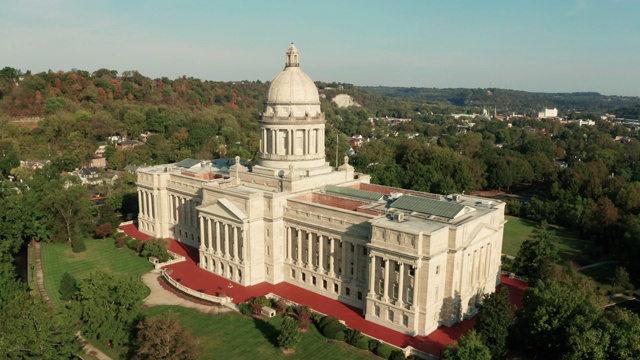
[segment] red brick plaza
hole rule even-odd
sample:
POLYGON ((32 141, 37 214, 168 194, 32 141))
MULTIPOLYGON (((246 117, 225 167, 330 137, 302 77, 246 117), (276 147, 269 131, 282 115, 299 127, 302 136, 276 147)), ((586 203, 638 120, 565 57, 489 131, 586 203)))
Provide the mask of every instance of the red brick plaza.
MULTIPOLYGON (((334 316, 346 322, 347 327, 358 329, 364 334, 402 348, 409 346, 433 355, 440 356, 442 350, 448 345, 472 329, 475 323, 475 317, 461 322, 452 327, 442 326, 427 336, 417 336, 413 337, 365 320, 361 310, 288 283, 284 282, 275 285, 264 282, 256 285, 246 287, 235 283, 198 267, 197 263, 199 258, 198 249, 168 238, 169 242, 169 250, 186 257, 186 261, 165 267, 172 269, 171 277, 183 285, 206 294, 215 295, 222 293, 233 298, 233 302, 237 304, 244 302, 251 298, 272 293, 297 303, 306 305, 321 313, 334 316)), ((501 280, 503 285, 509 288, 511 303, 520 308, 526 283, 502 276, 501 280)), ((134 223, 119 227, 128 235, 139 240, 146 240, 151 237, 140 232, 134 223)))

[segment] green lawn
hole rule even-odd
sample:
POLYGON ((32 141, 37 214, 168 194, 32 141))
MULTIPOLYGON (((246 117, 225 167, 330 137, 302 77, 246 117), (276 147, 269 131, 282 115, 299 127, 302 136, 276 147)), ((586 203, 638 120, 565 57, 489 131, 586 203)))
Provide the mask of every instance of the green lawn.
POLYGON ((77 254, 72 252, 70 244, 63 244, 41 243, 41 253, 45 287, 50 298, 56 306, 60 306, 59 290, 60 279, 64 273, 68 272, 77 278, 81 278, 91 272, 99 269, 138 277, 154 268, 145 258, 137 256, 135 252, 126 248, 117 249, 111 239, 103 240, 85 239, 87 251, 77 254))
POLYGON ((170 310, 177 314, 181 325, 192 330, 194 336, 202 337, 205 348, 203 360, 220 358, 231 359, 317 359, 325 360, 360 359, 381 359, 375 355, 340 342, 331 342, 323 336, 312 326, 307 333, 302 334, 302 340, 296 348, 296 353, 292 355, 285 355, 277 347, 277 338, 280 324, 282 320, 280 316, 264 321, 255 321, 236 313, 221 315, 208 315, 199 313, 189 309, 175 306, 157 306, 143 310, 144 316, 155 316, 170 310))
MULTIPOLYGON (((502 253, 509 255, 516 256, 521 245, 529 236, 532 232, 539 224, 526 219, 509 216, 506 216, 508 221, 505 225, 502 253)), ((550 228, 552 235, 558 238, 558 252, 561 260, 572 260, 582 262, 585 260, 585 251, 589 244, 586 240, 579 239, 577 235, 573 232, 563 228, 551 225, 550 228)))

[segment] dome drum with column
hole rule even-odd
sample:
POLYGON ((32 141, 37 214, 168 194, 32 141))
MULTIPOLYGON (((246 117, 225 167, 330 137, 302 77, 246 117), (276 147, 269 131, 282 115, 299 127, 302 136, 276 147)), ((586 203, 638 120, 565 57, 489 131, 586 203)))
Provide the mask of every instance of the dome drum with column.
POLYGON ((325 118, 321 110, 318 90, 311 78, 300 69, 298 51, 292 43, 286 53, 286 64, 284 70, 274 78, 267 93, 267 98, 265 102, 265 110, 260 121, 260 138, 259 165, 264 167, 280 169, 287 169, 292 165, 297 169, 314 168, 326 166, 324 141, 325 125, 325 118))

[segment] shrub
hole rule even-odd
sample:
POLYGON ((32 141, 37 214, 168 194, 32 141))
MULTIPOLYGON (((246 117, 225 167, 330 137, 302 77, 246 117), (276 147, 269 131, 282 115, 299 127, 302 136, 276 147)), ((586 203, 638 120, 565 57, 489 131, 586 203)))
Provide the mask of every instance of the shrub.
POLYGON ((339 331, 341 332, 336 333, 334 337, 335 340, 341 341, 345 341, 345 338, 346 336, 344 331, 339 331))
POLYGON ((86 246, 83 239, 80 237, 73 237, 72 240, 71 244, 72 250, 74 253, 78 253, 86 251, 86 246))
POLYGON ((125 241, 124 237, 118 237, 120 238, 115 238, 115 244, 117 248, 123 248, 125 245, 125 241))
POLYGON ((251 307, 251 311, 254 316, 256 316, 260 315, 263 306, 257 303, 253 303, 249 306, 251 307))
POLYGON ((285 300, 283 298, 279 298, 275 303, 275 307, 280 313, 284 313, 285 312, 287 308, 287 304, 285 300))
POLYGON ((59 291, 61 300, 70 300, 74 297, 78 290, 76 278, 67 272, 65 272, 62 277, 60 281, 60 286, 59 291))
POLYGON ((338 321, 338 319, 332 316, 325 316, 321 318, 317 325, 317 326, 320 331, 329 323, 338 321))
POLYGON ((141 244, 141 241, 137 239, 129 238, 126 242, 128 248, 132 250, 136 250, 138 244, 141 244))
POLYGON ((126 235, 125 233, 121 232, 117 232, 112 236, 116 239, 125 239, 126 235))
POLYGON ((378 340, 374 339, 370 339, 368 343, 368 348, 372 353, 376 353, 376 349, 381 345, 381 342, 378 340))
POLYGON ((316 326, 318 326, 318 324, 323 317, 324 317, 322 314, 312 311, 311 315, 311 319, 316 326))
POLYGON ((400 350, 393 350, 388 358, 390 360, 405 360, 405 357, 404 353, 400 350))
POLYGON ((355 329, 347 329, 345 333, 345 337, 346 337, 345 341, 349 344, 355 346, 356 344, 363 336, 359 330, 355 329))
POLYGON ((396 349, 386 344, 380 344, 380 345, 376 347, 375 354, 383 358, 384 359, 388 359, 393 351, 396 350, 396 349))
POLYGON ((369 350, 369 343, 371 339, 365 336, 362 336, 355 344, 354 346, 360 349, 365 350, 369 350))
POLYGON ((241 303, 239 306, 239 310, 242 314, 246 316, 250 316, 252 315, 252 311, 251 306, 249 303, 245 302, 246 303, 241 303))
POLYGON ((323 327, 321 331, 324 336, 331 339, 336 339, 336 335, 340 332, 344 332, 347 328, 347 327, 338 321, 334 321, 327 324, 323 327))
POLYGON ((258 297, 253 298, 250 302, 254 304, 258 304, 262 307, 263 306, 271 306, 271 301, 263 295, 258 297))
POLYGON ((145 257, 155 257, 162 263, 172 259, 172 255, 168 253, 168 248, 169 242, 165 239, 150 239, 143 243, 141 255, 145 257))

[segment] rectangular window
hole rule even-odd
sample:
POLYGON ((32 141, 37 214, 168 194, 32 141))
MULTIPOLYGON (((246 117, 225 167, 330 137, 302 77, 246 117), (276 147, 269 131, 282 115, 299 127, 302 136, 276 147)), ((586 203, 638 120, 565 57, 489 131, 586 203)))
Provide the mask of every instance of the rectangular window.
POLYGON ((436 268, 436 274, 437 276, 440 272, 440 268, 439 264, 436 268))
POLYGON ((358 300, 362 300, 363 296, 362 292, 358 291, 357 296, 358 300))
POLYGON ((376 317, 380 317, 380 310, 379 306, 374 306, 374 312, 376 317))
POLYGON ((413 304, 413 287, 409 287, 407 290, 407 301, 409 304, 413 304))
POLYGON ((354 275, 354 265, 355 264, 351 263, 350 271, 351 275, 354 275))
POLYGON ((312 284, 315 285, 316 285, 316 277, 314 276, 312 276, 312 284))
POLYGON ((412 278, 415 274, 415 269, 414 267, 410 267, 409 270, 409 276, 412 276, 412 278))
POLYGON ((334 291, 335 293, 339 293, 339 286, 338 284, 334 284, 334 291))
POLYGON ((294 269, 291 269, 291 277, 295 279, 296 277, 296 273, 294 269))
POLYGON ((392 322, 394 321, 394 312, 392 310, 388 310, 388 319, 391 323, 392 322))
POLYGON ((325 280, 323 280, 323 287, 326 291, 327 287, 327 281, 325 280))
POLYGON ((393 286, 393 298, 398 299, 399 286, 398 283, 394 283, 393 286))
POLYGON ((305 282, 306 282, 306 275, 303 271, 302 276, 302 281, 305 282))
POLYGON ((346 295, 349 296, 350 296, 350 289, 348 286, 346 289, 346 295))
POLYGON ((268 246, 267 245, 266 250, 267 255, 270 255, 270 247, 268 246))
POLYGON ((402 318, 402 322, 405 327, 408 326, 408 317, 407 315, 403 315, 402 318))
POLYGON ((355 248, 354 244, 351 244, 351 252, 354 252, 355 248))
POLYGON ((396 262, 395 263, 395 272, 399 272, 400 270, 400 264, 396 262))

